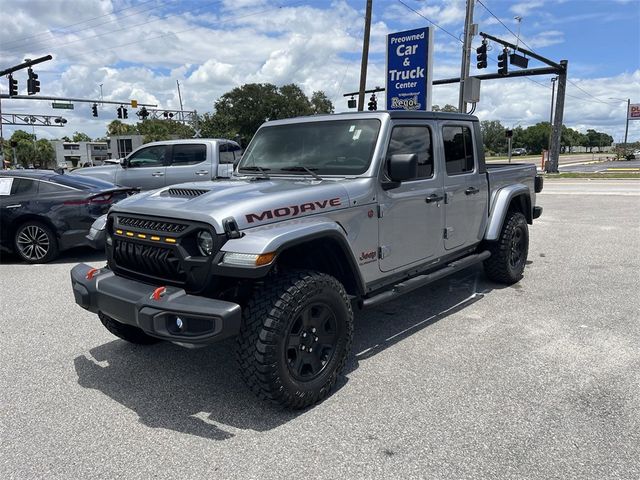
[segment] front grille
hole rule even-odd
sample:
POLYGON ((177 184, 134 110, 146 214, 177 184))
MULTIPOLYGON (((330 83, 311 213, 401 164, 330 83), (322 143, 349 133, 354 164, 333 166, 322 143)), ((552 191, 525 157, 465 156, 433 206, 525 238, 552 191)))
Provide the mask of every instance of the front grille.
POLYGON ((183 224, 145 219, 119 216, 118 221, 118 226, 138 228, 144 230, 148 230, 169 233, 179 233, 184 231, 189 226, 183 224))
POLYGON ((146 275, 166 279, 173 281, 182 282, 186 280, 186 275, 181 265, 180 261, 176 256, 173 249, 160 246, 131 242, 120 239, 114 239, 113 250, 113 257, 117 266, 135 273, 142 272, 146 275))
POLYGON ((208 193, 208 190, 195 189, 183 188, 171 188, 162 193, 165 195, 175 196, 190 197, 196 197, 208 193))

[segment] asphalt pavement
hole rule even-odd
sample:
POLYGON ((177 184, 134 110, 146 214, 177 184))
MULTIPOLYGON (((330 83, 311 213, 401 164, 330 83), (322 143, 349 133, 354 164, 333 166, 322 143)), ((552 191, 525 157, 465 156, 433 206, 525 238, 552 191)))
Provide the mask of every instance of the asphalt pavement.
POLYGON ((0 265, 0 446, 0 479, 146 478, 331 479, 417 478, 440 479, 639 479, 640 471, 640 182, 548 180, 538 200, 545 213, 531 228, 529 260, 523 281, 508 288, 486 281, 479 266, 380 307, 357 314, 353 353, 337 389, 324 403, 302 412, 281 412, 255 399, 236 373, 232 341, 205 349, 190 350, 167 344, 139 348, 110 336, 96 317, 73 304, 68 271, 78 260, 101 266, 102 256, 81 249, 52 264, 32 267, 5 258, 0 265))

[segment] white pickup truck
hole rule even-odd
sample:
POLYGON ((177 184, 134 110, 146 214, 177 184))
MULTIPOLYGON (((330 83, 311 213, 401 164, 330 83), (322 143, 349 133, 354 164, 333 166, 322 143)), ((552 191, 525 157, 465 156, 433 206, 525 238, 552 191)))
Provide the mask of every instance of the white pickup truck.
POLYGON ((150 190, 185 182, 206 181, 222 177, 230 177, 234 165, 240 158, 243 149, 236 142, 225 139, 189 139, 147 143, 132 152, 118 164, 84 168, 73 171, 75 175, 84 175, 113 183, 117 185, 150 190))

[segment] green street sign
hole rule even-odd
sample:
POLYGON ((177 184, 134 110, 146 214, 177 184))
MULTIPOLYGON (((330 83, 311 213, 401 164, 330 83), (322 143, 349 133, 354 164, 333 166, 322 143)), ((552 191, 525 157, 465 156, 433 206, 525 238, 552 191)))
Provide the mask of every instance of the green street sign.
POLYGON ((54 109, 74 109, 74 104, 70 103, 59 103, 54 102, 53 101, 52 106, 54 109))

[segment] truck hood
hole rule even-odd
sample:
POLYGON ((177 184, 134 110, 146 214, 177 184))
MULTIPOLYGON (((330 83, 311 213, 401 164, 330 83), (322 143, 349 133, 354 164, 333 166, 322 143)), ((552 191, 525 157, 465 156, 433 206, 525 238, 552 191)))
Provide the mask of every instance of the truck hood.
POLYGON ((348 207, 350 202, 347 190, 342 184, 329 180, 320 181, 307 179, 272 178, 268 180, 260 179, 237 178, 207 182, 196 182, 171 186, 158 190, 137 194, 122 201, 112 207, 112 211, 198 221, 208 223, 214 226, 217 232, 223 233, 223 220, 232 217, 241 230, 247 228, 330 211, 348 207))
POLYGON ((115 183, 117 172, 123 168, 120 165, 114 164, 112 165, 107 165, 91 167, 86 167, 75 170, 72 173, 75 175, 89 176, 90 177, 115 183))

